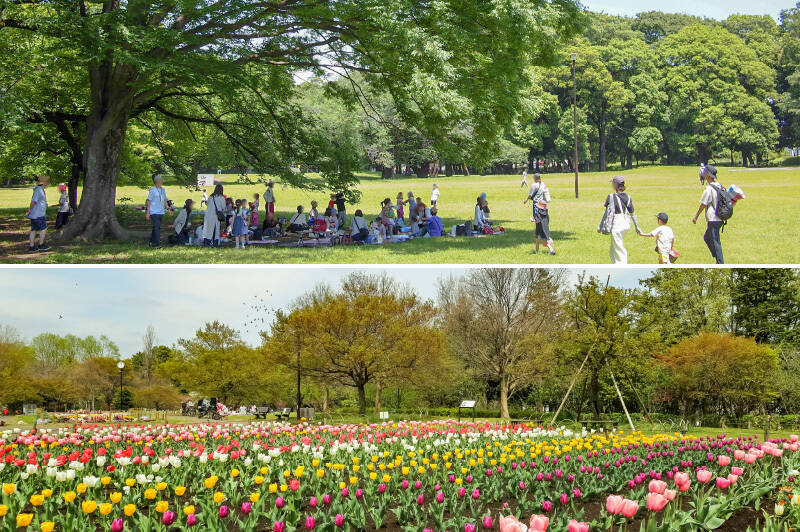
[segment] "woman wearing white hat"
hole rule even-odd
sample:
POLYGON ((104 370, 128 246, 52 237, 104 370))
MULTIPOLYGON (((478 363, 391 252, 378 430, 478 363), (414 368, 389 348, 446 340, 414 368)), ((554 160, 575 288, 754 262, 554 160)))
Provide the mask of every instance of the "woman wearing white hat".
POLYGON ((628 253, 624 245, 624 236, 631 227, 630 218, 633 218, 635 227, 639 230, 638 222, 634 213, 634 206, 631 198, 625 191, 625 179, 621 176, 615 176, 611 181, 614 192, 608 195, 605 201, 606 213, 601 222, 598 232, 610 234, 612 238, 609 251, 610 259, 613 264, 628 264, 628 253))

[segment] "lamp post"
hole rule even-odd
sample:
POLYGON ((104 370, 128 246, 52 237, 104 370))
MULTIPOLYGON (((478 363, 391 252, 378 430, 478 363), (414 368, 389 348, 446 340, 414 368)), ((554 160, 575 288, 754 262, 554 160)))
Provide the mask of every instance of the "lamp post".
POLYGON ((120 401, 119 405, 120 411, 121 411, 123 407, 122 402, 123 404, 123 394, 122 396, 123 388, 123 372, 125 365, 123 361, 118 361, 117 366, 120 372, 120 391, 119 393, 120 397, 120 401))
POLYGON ((573 105, 573 121, 574 143, 574 157, 573 164, 575 176, 574 181, 575 196, 577 200, 579 195, 578 180, 578 145, 577 122, 577 107, 576 84, 576 65, 577 53, 573 53, 570 55, 572 63, 573 105))

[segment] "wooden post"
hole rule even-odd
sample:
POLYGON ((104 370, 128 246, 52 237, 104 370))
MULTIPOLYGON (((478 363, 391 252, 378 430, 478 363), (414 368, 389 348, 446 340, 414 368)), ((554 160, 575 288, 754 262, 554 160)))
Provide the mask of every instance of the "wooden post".
POLYGON ((608 369, 615 389, 620 399, 623 409, 628 421, 632 431, 635 431, 635 428, 627 409, 622 395, 619 389, 615 378, 607 359, 605 361, 608 369))
POLYGON ((558 415, 562 409, 566 401, 569 396, 574 385, 578 377, 581 373, 591 353, 591 348, 588 352, 580 367, 574 376, 563 399, 562 400, 552 419, 551 424, 554 426, 558 415))

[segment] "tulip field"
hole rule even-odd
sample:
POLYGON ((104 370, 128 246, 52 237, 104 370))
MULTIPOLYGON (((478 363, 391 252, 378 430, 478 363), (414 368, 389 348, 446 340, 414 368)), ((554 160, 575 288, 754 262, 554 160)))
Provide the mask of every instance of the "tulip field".
POLYGON ((800 523, 798 437, 763 441, 756 436, 731 438, 723 434, 711 437, 672 434, 646 435, 637 432, 577 433, 528 425, 440 421, 353 425, 294 424, 269 422, 180 425, 95 424, 38 430, 11 429, 0 433, 0 531, 123 530, 160 531, 177 530, 323 530, 534 531, 631 531, 714 530, 748 512, 752 530, 786 530, 800 523))

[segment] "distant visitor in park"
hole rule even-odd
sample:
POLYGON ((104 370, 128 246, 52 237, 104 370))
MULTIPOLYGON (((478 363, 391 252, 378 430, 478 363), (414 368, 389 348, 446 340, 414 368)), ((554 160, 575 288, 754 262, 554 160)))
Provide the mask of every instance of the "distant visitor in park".
POLYGON ((704 236, 704 240, 712 256, 715 260, 717 264, 724 264, 724 259, 720 236, 720 231, 725 223, 722 217, 718 215, 719 201, 721 194, 728 194, 722 188, 717 181, 717 169, 711 165, 702 165, 700 172, 700 179, 701 183, 706 185, 700 200, 700 206, 692 221, 695 225, 700 215, 704 210, 707 223, 707 228, 704 236))
POLYGON ((190 241, 189 237, 191 229, 191 214, 194 203, 193 199, 186 199, 184 206, 179 212, 173 224, 175 239, 176 243, 180 245, 186 245, 190 241))
POLYGON ((351 221, 350 228, 352 241, 355 243, 364 243, 369 233, 369 225, 364 217, 361 209, 357 209, 354 216, 351 221))
POLYGON ((528 173, 528 169, 526 165, 522 173, 522 180, 520 189, 521 188, 525 188, 529 186, 527 179, 528 173))
POLYGON ((265 209, 267 213, 275 213, 275 202, 276 200, 274 192, 274 181, 271 179, 269 179, 264 195, 265 209))
POLYGON ((542 181, 540 173, 534 173, 534 185, 531 186, 529 193, 523 203, 526 204, 529 200, 533 201, 531 222, 536 224, 535 232, 536 248, 535 253, 539 253, 539 248, 540 242, 545 244, 550 251, 551 256, 556 254, 550 233, 549 226, 549 213, 548 206, 551 200, 550 194, 548 188, 542 181))
POLYGON ((160 175, 155 175, 152 180, 154 185, 149 191, 145 206, 145 211, 146 219, 151 221, 152 225, 151 235, 149 245, 154 248, 161 248, 160 236, 162 219, 166 211, 174 212, 171 201, 167 197, 165 189, 163 187, 163 177, 160 175))
POLYGON ((674 245, 675 239, 673 230, 667 225, 668 221, 668 215, 663 212, 656 215, 658 227, 649 233, 644 233, 637 229, 639 236, 656 238, 656 245, 655 250, 658 255, 659 264, 669 264, 676 261, 679 255, 674 249, 674 245))
POLYGON ((436 183, 432 185, 431 202, 431 206, 437 206, 437 203, 440 196, 440 191, 436 183))
POLYGON ((212 194, 208 200, 208 205, 205 211, 203 223, 203 245, 220 247, 220 236, 223 226, 226 222, 226 216, 225 212, 226 206, 226 201, 223 192, 223 185, 217 184, 212 194))
POLYGON ((605 211, 597 231, 603 234, 611 234, 609 253, 612 264, 628 264, 628 253, 624 245, 624 238, 631 225, 630 221, 632 217, 638 233, 639 227, 634 211, 633 199, 626 192, 625 179, 621 176, 614 176, 611 181, 613 192, 607 196, 604 205, 605 211))
POLYGON ((346 206, 346 202, 343 193, 337 193, 335 199, 335 204, 337 212, 338 220, 338 227, 345 227, 347 221, 346 206))
POLYGON ((45 245, 46 229, 47 229, 46 214, 47 203, 45 189, 49 183, 49 176, 42 175, 37 178, 37 184, 33 190, 32 197, 29 208, 26 212, 26 217, 30 219, 29 252, 45 251, 49 251, 50 247, 45 245), (39 234, 39 242, 38 246, 35 244, 37 231, 39 234))
POLYGON ((69 201, 66 184, 58 184, 58 189, 60 193, 55 229, 57 230, 66 225, 68 222, 69 217, 72 211, 69 201))

